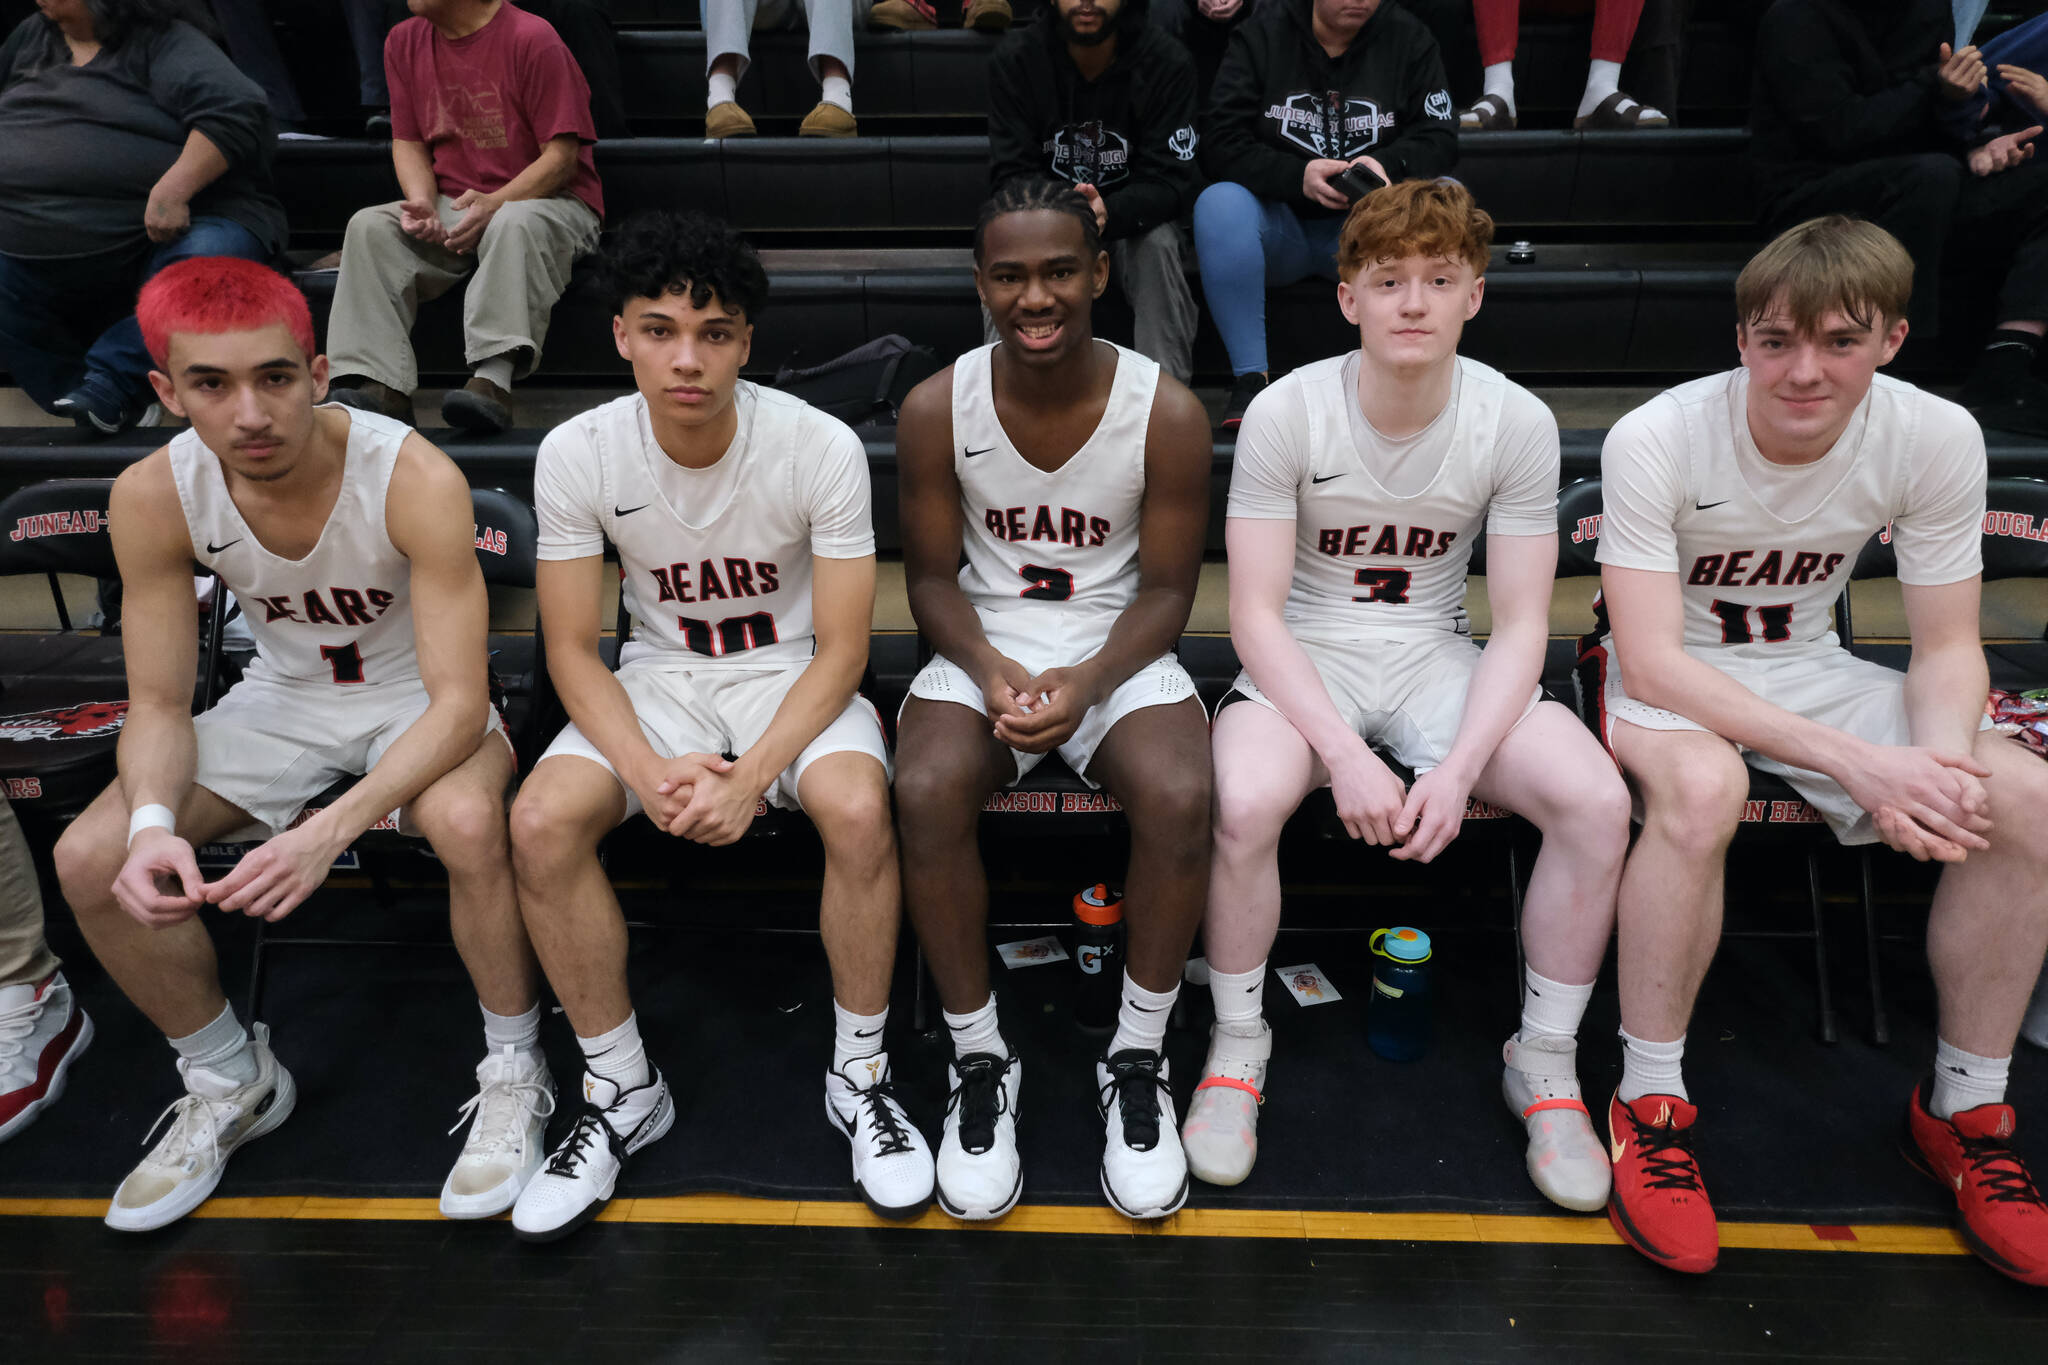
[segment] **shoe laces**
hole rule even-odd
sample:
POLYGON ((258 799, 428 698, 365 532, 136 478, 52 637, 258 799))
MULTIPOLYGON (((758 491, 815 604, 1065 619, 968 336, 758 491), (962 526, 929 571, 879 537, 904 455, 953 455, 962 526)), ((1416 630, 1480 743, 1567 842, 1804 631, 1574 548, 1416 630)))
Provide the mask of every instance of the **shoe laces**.
POLYGON ((141 1164, 161 1171, 181 1174, 193 1166, 192 1156, 204 1152, 207 1167, 220 1163, 218 1110, 223 1104, 190 1092, 171 1102, 153 1123, 141 1143, 148 1146, 160 1127, 170 1120, 161 1138, 141 1164))
POLYGON ((901 1110, 894 1096, 893 1084, 885 1081, 863 1089, 857 1088, 852 1092, 857 1102, 865 1108, 868 1120, 879 1138, 873 1154, 879 1156, 901 1154, 912 1150, 910 1136, 901 1110))
POLYGON ((560 1177, 575 1178, 600 1134, 616 1160, 623 1164, 625 1156, 624 1141, 604 1118, 604 1111, 593 1105, 586 1105, 579 1114, 569 1135, 549 1159, 546 1168, 548 1174, 560 1177))
POLYGON ((1623 1110, 1634 1130, 1634 1139, 1646 1170, 1645 1188, 1702 1191, 1695 1155, 1692 1150, 1692 1133, 1690 1128, 1683 1129, 1646 1123, 1624 1106, 1623 1110))
POLYGON ((1009 1107, 1008 1075, 1016 1059, 988 1053, 976 1053, 956 1060, 953 1065, 958 1082, 948 1099, 948 1113, 959 1111, 958 1133, 963 1149, 974 1155, 985 1153, 994 1146, 996 1121, 1009 1107))
POLYGON ((1135 1151, 1150 1151, 1160 1140, 1160 1092, 1167 1090, 1166 1082, 1160 1073, 1161 1054, 1132 1050, 1120 1053, 1106 1062, 1109 1076, 1098 1095, 1105 1110, 1113 1093, 1118 1107, 1126 1146, 1135 1151))
POLYGON ((448 1131, 453 1134, 474 1118, 475 1130, 465 1144, 465 1155, 496 1155, 523 1143, 527 1124, 532 1117, 545 1119, 555 1112, 555 1099, 550 1087, 542 1083, 537 1070, 526 1079, 513 1079, 506 1067, 498 1077, 486 1083, 460 1109, 457 1123, 448 1131))
POLYGON ((1986 1202, 2032 1204, 2041 1207, 2044 1202, 2023 1161, 2002 1139, 1989 1136, 1976 1138, 1959 1135, 1962 1154, 1972 1167, 1986 1202))

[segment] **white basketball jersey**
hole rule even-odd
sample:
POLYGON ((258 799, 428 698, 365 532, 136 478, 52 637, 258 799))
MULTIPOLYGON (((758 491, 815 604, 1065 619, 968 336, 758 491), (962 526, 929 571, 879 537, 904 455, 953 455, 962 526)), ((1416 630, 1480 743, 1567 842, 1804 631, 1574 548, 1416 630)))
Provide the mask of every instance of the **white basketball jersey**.
POLYGON ((1073 639, 1103 635, 1135 597, 1139 582, 1139 520, 1145 488, 1145 443, 1160 369, 1156 362, 1119 346, 1113 386, 1102 419, 1083 445, 1055 472, 1040 470, 1019 453, 997 416, 992 392, 992 344, 967 352, 955 363, 952 406, 955 473, 961 489, 965 563, 958 578, 963 591, 982 614, 1054 607, 1073 639))
MULTIPOLYGON (((1677 502, 1669 517, 1684 605, 1687 645, 1834 644, 1831 611, 1867 541, 1897 518, 1901 578, 1907 581, 1946 582, 1969 576, 1981 565, 1976 524, 1982 520, 1982 438, 1962 411, 1911 386, 1879 374, 1830 453, 1809 466, 1771 466, 1755 447, 1747 417, 1748 371, 1736 369, 1675 387, 1617 427, 1602 458, 1608 485, 1619 490, 1631 477, 1617 462, 1676 462, 1669 474, 1677 502), (1964 456, 1939 497, 1973 502, 1940 545, 1929 544, 1930 499, 1914 491, 1930 473, 1946 476, 1952 453, 1964 456), (1654 451, 1641 449, 1632 432, 1654 432, 1654 451)), ((1672 560, 1631 562, 1637 534, 1618 490, 1607 497, 1599 558, 1628 567, 1674 567, 1672 560)))
POLYGON ((410 561, 391 543, 386 524, 386 496, 399 449, 413 428, 394 419, 354 409, 344 409, 350 421, 341 487, 318 542, 303 559, 287 560, 264 549, 230 497, 219 458, 189 428, 173 438, 167 449, 195 560, 220 576, 238 600, 257 650, 246 676, 293 683, 337 686, 374 685, 419 679, 410 594, 410 561))
POLYGON ((1349 355, 1340 355, 1295 370, 1274 385, 1300 406, 1312 461, 1298 488, 1296 560, 1284 616, 1297 639, 1338 642, 1403 630, 1470 633, 1465 604, 1468 565, 1495 494, 1497 433, 1510 380, 1486 365, 1461 357, 1451 436, 1441 467, 1429 484, 1413 496, 1399 497, 1385 489, 1361 457, 1350 431, 1355 395, 1344 374, 1349 355))
POLYGON ((660 651, 689 656, 691 666, 772 669, 804 664, 815 654, 812 595, 813 535, 811 512, 798 488, 799 465, 845 431, 841 424, 794 396, 742 381, 735 396, 741 422, 733 445, 717 464, 716 493, 700 506, 676 506, 661 484, 655 462, 674 468, 653 437, 645 399, 635 392, 576 418, 601 464, 604 534, 618 550, 624 592, 635 626, 626 659, 660 651))

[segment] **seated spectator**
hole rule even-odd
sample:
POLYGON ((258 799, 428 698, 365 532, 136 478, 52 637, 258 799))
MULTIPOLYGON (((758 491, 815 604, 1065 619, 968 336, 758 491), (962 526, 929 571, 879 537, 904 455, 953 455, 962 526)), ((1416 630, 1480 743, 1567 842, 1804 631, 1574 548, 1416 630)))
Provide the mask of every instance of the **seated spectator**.
MULTIPOLYGON (((611 21, 611 0, 521 0, 519 7, 553 26, 587 80, 594 123, 599 138, 623 138, 631 135, 623 100, 623 82, 611 21)), ((360 77, 360 98, 367 117, 367 131, 373 136, 389 137, 391 130, 383 58, 385 39, 390 30, 408 17, 408 0, 341 0, 360 77)))
POLYGON ((1986 80, 1985 66, 1976 49, 1950 50, 1953 22, 1950 0, 1903 0, 1851 10, 1831 0, 1778 0, 1759 28, 1753 143, 1762 220, 1768 232, 1832 212, 1862 215, 1893 233, 1912 256, 1917 270, 1908 317, 1914 331, 1933 336, 1943 316, 1940 296, 1944 261, 2002 270, 1991 335, 1963 389, 1962 399, 1985 427, 2048 437, 2048 385, 2031 373, 2048 326, 2048 167, 2031 160, 2038 125, 1991 136, 1955 114, 1975 100, 1986 80))
POLYGON ((1135 347, 1185 384, 1190 379, 1197 308, 1184 271, 1179 217, 1192 207, 1199 185, 1193 66, 1184 50, 1146 22, 1147 0, 1056 0, 1054 18, 1011 33, 991 60, 988 75, 992 187, 1019 176, 1060 178, 1073 182, 1092 206, 1101 238, 1112 257, 1110 286, 1126 296, 1135 319, 1135 347))
POLYGON ((474 274, 464 297, 465 356, 474 376, 443 399, 442 418, 454 426, 488 434, 512 425, 510 385, 536 368, 554 304, 566 288, 574 260, 596 244, 604 205, 590 147, 595 138, 586 83, 566 47, 546 23, 503 0, 408 0, 418 16, 392 29, 384 52, 393 118, 392 155, 403 200, 360 210, 348 225, 327 345, 337 401, 411 421, 417 369, 410 338, 417 307, 474 274))
POLYGON ((1437 44, 1417 17, 1382 0, 1268 0, 1235 34, 1212 89, 1201 140, 1203 165, 1215 181, 1196 200, 1194 229, 1204 293, 1230 358, 1235 381, 1221 424, 1235 429, 1252 398, 1269 382, 1264 289, 1314 276, 1335 280, 1337 238, 1350 204, 1372 184, 1438 176, 1455 166, 1458 145, 1437 44))
POLYGON ((858 132, 852 104, 851 82, 855 56, 853 33, 855 19, 866 16, 871 0, 701 0, 708 68, 706 137, 715 139, 756 134, 755 124, 736 99, 736 87, 750 63, 749 36, 753 31, 796 28, 799 12, 810 33, 809 68, 821 87, 821 99, 800 124, 800 136, 851 137, 858 132))
MULTIPOLYGON (((1588 76, 1573 124, 1577 130, 1618 131, 1669 126, 1666 114, 1637 101, 1619 89, 1620 75, 1644 9, 1644 0, 1531 0, 1532 7, 1543 14, 1577 14, 1590 7, 1594 15, 1588 76)), ((1483 75, 1483 94, 1459 115, 1460 129, 1484 131, 1507 130, 1517 127, 1513 69, 1523 0, 1471 0, 1483 75)))
POLYGON ((38 406, 108 435, 135 424, 151 403, 150 360, 131 310, 140 284, 172 262, 189 256, 235 256, 266 262, 284 247, 287 223, 269 182, 275 133, 262 92, 200 31, 178 18, 176 0, 41 0, 42 14, 22 21, 0 46, 0 362, 38 406))
MULTIPOLYGON (((1269 0, 1158 0, 1151 12, 1152 22, 1187 48, 1196 68, 1198 104, 1206 105, 1209 92, 1233 31, 1269 0)), ((1394 0, 1422 20, 1436 39, 1447 64, 1454 47, 1463 52, 1471 49, 1470 0, 1394 0)), ((1471 81, 1476 89, 1476 74, 1471 81)))
MULTIPOLYGON (((930 0, 879 0, 873 7, 868 21, 871 26, 908 31, 933 29, 938 26, 936 9, 930 0)), ((962 0, 962 28, 987 32, 1002 32, 1012 24, 1013 12, 1009 0, 962 0)))

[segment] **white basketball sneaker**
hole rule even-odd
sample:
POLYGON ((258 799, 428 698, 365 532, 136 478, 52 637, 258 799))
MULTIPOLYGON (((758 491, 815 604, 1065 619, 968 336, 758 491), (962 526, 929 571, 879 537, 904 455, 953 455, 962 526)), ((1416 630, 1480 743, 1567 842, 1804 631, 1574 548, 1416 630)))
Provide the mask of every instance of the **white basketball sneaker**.
POLYGON ((627 1157, 666 1134, 674 1122, 674 1104, 665 1081, 657 1069, 645 1084, 621 1091, 612 1081, 586 1072, 583 1083, 585 1105, 566 1138, 518 1196, 511 1216, 516 1235, 527 1241, 551 1241, 568 1235, 596 1217, 611 1199, 627 1157))
POLYGON ((55 972, 43 982, 0 987, 0 1142, 26 1128, 40 1113, 61 1098, 69 1068, 89 1046, 93 1036, 92 1022, 79 1005, 61 972, 55 972))
POLYGON ((555 1089, 545 1059, 537 1052, 523 1054, 509 1043, 477 1066, 478 1093, 463 1105, 453 1134, 468 1120, 469 1131, 461 1154, 445 1182, 438 1205, 444 1216, 454 1219, 482 1219, 510 1210, 546 1158, 544 1141, 547 1118, 555 1111, 555 1089))
POLYGON ((932 1201, 934 1189, 934 1159, 928 1143, 903 1110, 892 1089, 887 1053, 850 1061, 844 1071, 828 1071, 826 1078, 826 1109, 828 1120, 847 1137, 852 1149, 852 1174, 857 1189, 867 1206, 880 1217, 910 1220, 923 1212, 932 1201))
POLYGON ((178 1065, 188 1091, 161 1114, 149 1132, 170 1120, 159 1142, 117 1189, 104 1220, 115 1230, 141 1232, 160 1228, 195 1210, 218 1186, 230 1156, 244 1143, 271 1132, 288 1117, 296 1103, 296 1087, 289 1072, 280 1065, 268 1045, 269 1027, 261 1022, 254 1025, 249 1046, 257 1061, 258 1075, 246 1085, 180 1058, 178 1065))
POLYGON ((1246 1039, 1212 1025, 1210 1046, 1202 1080, 1197 1084, 1181 1133, 1189 1173, 1211 1184, 1229 1187, 1240 1183, 1251 1173, 1258 1153, 1258 1113, 1263 1102, 1272 1045, 1272 1029, 1261 1020, 1259 1036, 1246 1039))
POLYGON ((1607 1206, 1612 1180, 1612 1167, 1608 1152, 1592 1126, 1576 1074, 1576 1039, 1544 1035, 1526 1040, 1510 1037, 1504 1046, 1503 1096, 1510 1110, 1523 1120, 1528 1136, 1526 1167, 1537 1188, 1555 1204, 1577 1211, 1595 1212, 1607 1206))
POLYGON ((1011 1211, 1021 1195, 1021 1165, 1015 1133, 1021 1110, 1021 1061, 1014 1056, 974 1053, 951 1061, 952 1081, 936 1165, 936 1198, 945 1212, 960 1220, 983 1221, 998 1218, 1011 1211))
POLYGON ((1170 1090, 1169 1066, 1161 1053, 1127 1048, 1097 1062, 1098 1108, 1105 1121, 1105 1145, 1100 1178, 1103 1191, 1114 1208, 1135 1220, 1166 1218, 1184 1204, 1188 1188, 1188 1168, 1178 1132, 1177 1116, 1170 1090))

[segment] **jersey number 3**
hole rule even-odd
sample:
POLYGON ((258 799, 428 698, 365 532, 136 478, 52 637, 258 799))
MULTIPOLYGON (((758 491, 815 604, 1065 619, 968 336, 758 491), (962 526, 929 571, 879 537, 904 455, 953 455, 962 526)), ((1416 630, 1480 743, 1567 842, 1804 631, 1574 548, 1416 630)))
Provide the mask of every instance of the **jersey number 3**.
POLYGON ((1020 597, 1033 600, 1064 601, 1072 597, 1075 584, 1071 572, 1056 568, 1031 564, 1025 564, 1018 569, 1019 574, 1029 585, 1020 592, 1020 597))
POLYGON ((1710 604, 1710 611, 1720 620, 1723 644, 1751 643, 1759 638, 1768 643, 1784 642, 1791 638, 1790 625, 1793 609, 1791 604, 1754 607, 1762 631, 1760 637, 1753 633, 1749 619, 1750 608, 1744 604, 1727 602, 1717 599, 1710 604))
POLYGON ((1365 568, 1355 571, 1354 584, 1368 589, 1364 595, 1354 597, 1353 601, 1396 604, 1408 604, 1411 575, 1408 570, 1393 568, 1365 568))

